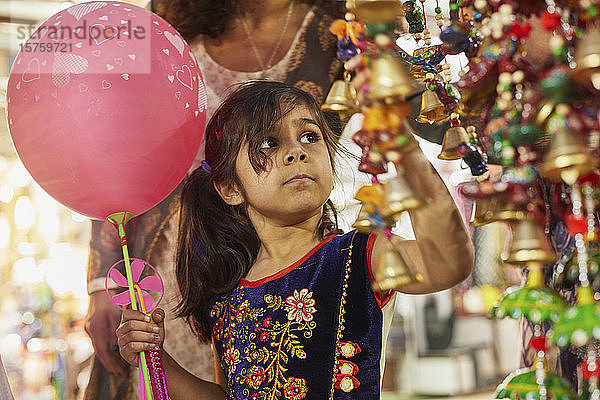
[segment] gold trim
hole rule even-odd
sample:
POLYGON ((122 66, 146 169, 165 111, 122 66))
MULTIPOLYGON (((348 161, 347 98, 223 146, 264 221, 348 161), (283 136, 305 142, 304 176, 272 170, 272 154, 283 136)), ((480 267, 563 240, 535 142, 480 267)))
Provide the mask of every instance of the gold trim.
POLYGON ((348 257, 345 266, 345 271, 339 308, 338 327, 336 335, 336 340, 334 350, 334 358, 332 376, 332 383, 330 393, 329 400, 333 400, 335 385, 337 381, 336 374, 336 368, 338 364, 338 346, 343 336, 341 332, 345 329, 344 324, 345 320, 344 315, 346 312, 345 307, 348 285, 348 280, 351 267, 351 261, 354 238, 356 234, 356 230, 352 237, 348 250, 348 257))

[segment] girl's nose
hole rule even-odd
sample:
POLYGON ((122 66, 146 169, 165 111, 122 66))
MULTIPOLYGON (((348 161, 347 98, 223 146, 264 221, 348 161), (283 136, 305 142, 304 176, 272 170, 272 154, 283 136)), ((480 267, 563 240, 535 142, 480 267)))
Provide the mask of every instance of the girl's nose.
POLYGON ((290 164, 297 160, 302 161, 304 161, 307 157, 305 153, 300 151, 298 152, 294 152, 290 153, 286 156, 285 161, 286 164, 290 164))

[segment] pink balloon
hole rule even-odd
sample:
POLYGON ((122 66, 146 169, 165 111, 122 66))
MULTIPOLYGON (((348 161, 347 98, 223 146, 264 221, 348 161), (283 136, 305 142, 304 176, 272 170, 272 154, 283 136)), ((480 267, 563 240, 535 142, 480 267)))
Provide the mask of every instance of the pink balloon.
POLYGON ((46 20, 24 44, 12 66, 7 89, 7 119, 13 143, 22 162, 39 185, 58 201, 73 210, 95 219, 104 219, 112 213, 126 211, 138 216, 163 200, 180 182, 192 164, 202 140, 206 118, 206 92, 200 69, 189 47, 177 31, 160 17, 147 10, 131 4, 115 1, 81 3, 63 10, 46 20))

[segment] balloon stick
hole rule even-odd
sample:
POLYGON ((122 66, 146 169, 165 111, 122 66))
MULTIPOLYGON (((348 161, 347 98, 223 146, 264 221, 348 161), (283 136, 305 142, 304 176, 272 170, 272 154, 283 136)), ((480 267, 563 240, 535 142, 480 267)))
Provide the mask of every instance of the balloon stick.
MULTIPOLYGON (((106 219, 113 224, 117 228, 121 243, 128 284, 128 289, 130 296, 132 309, 137 311, 138 309, 132 277, 131 268, 127 244, 127 239, 124 226, 133 216, 133 214, 128 212, 120 212, 111 214, 106 219)), ((143 375, 146 396, 146 400, 153 400, 151 387, 147 365, 145 351, 140 351, 140 362, 143 375)))

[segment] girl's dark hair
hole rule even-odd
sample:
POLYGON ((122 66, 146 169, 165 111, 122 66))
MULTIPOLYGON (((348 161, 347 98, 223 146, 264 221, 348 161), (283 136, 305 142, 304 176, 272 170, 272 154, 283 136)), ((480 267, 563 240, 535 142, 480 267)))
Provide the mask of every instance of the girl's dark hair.
MULTIPOLYGON (((215 38, 219 37, 224 31, 228 23, 236 14, 239 0, 152 0, 151 5, 152 11, 156 13, 172 25, 183 37, 188 42, 200 34, 204 34, 210 37, 215 38)), ((333 0, 303 0, 312 3, 316 3, 320 11, 338 14, 340 8, 339 1, 333 0)))
MULTIPOLYGON (((334 156, 339 149, 337 139, 341 132, 341 123, 323 113, 313 97, 300 89, 282 83, 270 81, 251 81, 243 84, 226 99, 211 118, 205 130, 205 161, 210 167, 210 174, 202 167, 197 168, 186 180, 182 191, 176 265, 176 275, 182 298, 177 308, 177 316, 185 318, 200 339, 208 340, 211 336, 207 318, 210 298, 214 295, 230 292, 247 273, 255 260, 260 247, 260 239, 248 219, 244 205, 232 206, 224 202, 216 190, 214 184, 241 186, 235 171, 236 160, 243 143, 248 142, 248 157, 256 172, 265 171, 270 160, 260 147, 266 137, 287 113, 298 106, 306 106, 313 115, 323 134, 323 138, 328 147, 332 168, 334 156)), ((338 233, 336 210, 329 199, 323 207, 323 213, 315 233, 321 239, 330 233, 338 233)))

